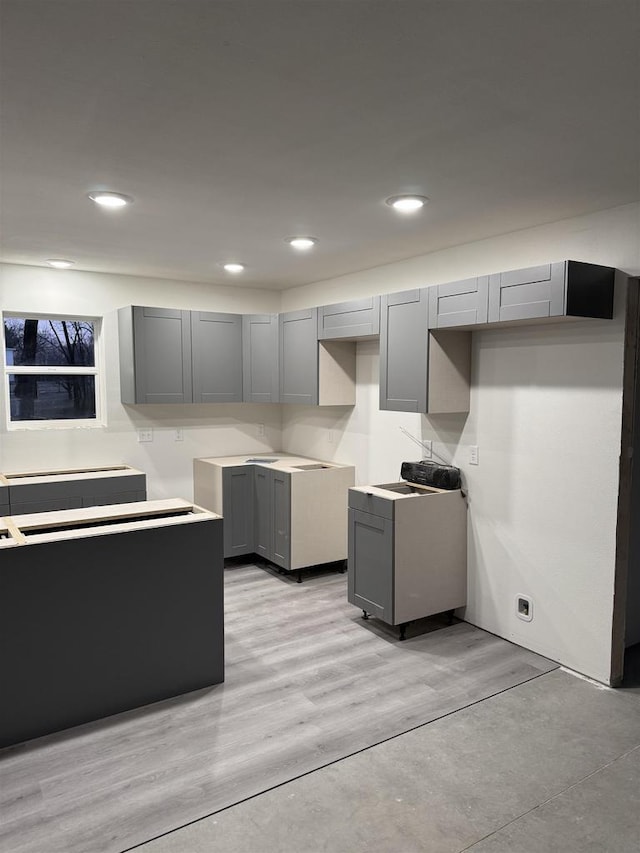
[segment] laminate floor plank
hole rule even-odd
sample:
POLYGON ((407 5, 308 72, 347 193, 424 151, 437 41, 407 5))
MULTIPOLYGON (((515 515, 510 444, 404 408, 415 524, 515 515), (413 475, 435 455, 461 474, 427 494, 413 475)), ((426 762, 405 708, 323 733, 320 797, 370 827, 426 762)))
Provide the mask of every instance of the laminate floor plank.
POLYGON ((396 630, 360 616, 360 611, 346 602, 346 575, 320 572, 302 584, 252 565, 234 565, 225 571, 225 683, 0 751, 0 799, 5 819, 0 831, 0 852, 13 853, 117 853, 184 824, 220 810, 401 733, 451 713, 556 668, 556 664, 462 622, 449 626, 435 619, 411 626, 406 640, 400 643, 396 630))

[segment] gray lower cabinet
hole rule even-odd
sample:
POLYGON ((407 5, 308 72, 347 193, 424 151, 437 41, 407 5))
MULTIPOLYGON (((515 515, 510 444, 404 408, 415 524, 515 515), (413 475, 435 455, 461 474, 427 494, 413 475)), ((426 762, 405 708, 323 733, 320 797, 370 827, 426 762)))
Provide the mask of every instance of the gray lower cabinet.
POLYGON ((223 503, 222 512, 224 523, 224 558, 254 553, 254 543, 254 467, 249 464, 225 468, 222 473, 223 483, 223 503))
POLYGON ((487 323, 489 276, 482 276, 469 279, 428 287, 429 307, 429 313, 428 324, 430 329, 438 329, 487 323))
POLYGON ((242 347, 242 316, 237 314, 196 311, 191 312, 193 389, 193 403, 216 403, 243 402, 242 347))
POLYGON ((288 473, 256 466, 255 473, 255 514, 254 519, 255 541, 255 553, 285 569, 289 569, 291 564, 291 490, 290 477, 288 473))
POLYGON ((2 550, 2 594, 0 598, 0 676, 3 692, 0 708, 0 748, 224 681, 224 642, 222 520, 200 511, 201 520, 193 520, 193 507, 167 508, 168 500, 161 511, 151 503, 142 504, 139 517, 101 510, 94 518, 94 531, 86 511, 71 511, 48 525, 46 514, 32 519, 29 533, 18 516, 11 519, 27 540, 19 546, 2 550))
POLYGON ((3 475, 8 481, 8 511, 12 515, 18 515, 112 504, 142 501, 146 500, 146 474, 135 469, 119 467, 114 469, 112 474, 107 470, 100 471, 97 476, 89 473, 85 476, 77 472, 37 472, 32 475, 3 475))
POLYGON ((244 402, 261 403, 279 403, 279 367, 278 334, 279 323, 277 314, 260 314, 258 315, 244 315, 242 319, 242 332, 243 398, 244 402))
POLYGON ((313 405, 318 405, 318 353, 317 330, 317 308, 279 314, 280 402, 313 405))
POLYGON ((349 488, 348 543, 349 574, 348 581, 348 601, 390 625, 403 625, 414 620, 460 607, 466 603, 466 505, 460 490, 445 491, 427 488, 409 487, 404 482, 372 487, 349 488))
POLYGON ((390 569, 393 565, 393 520, 351 508, 348 512, 348 560, 349 564, 348 587, 348 600, 370 613, 388 623, 393 625, 393 573, 390 569))
POLYGON ((187 403, 193 400, 191 357, 191 322, 190 311, 137 306, 130 306, 119 310, 118 315, 119 325, 121 397, 123 403, 187 403))
POLYGON ((379 334, 380 324, 380 297, 374 296, 326 306, 318 307, 318 340, 353 339, 376 336, 379 334))
POLYGON ((490 275, 488 322, 497 322, 531 320, 558 317, 591 317, 609 319, 613 316, 614 272, 613 268, 573 261, 564 261, 490 275))

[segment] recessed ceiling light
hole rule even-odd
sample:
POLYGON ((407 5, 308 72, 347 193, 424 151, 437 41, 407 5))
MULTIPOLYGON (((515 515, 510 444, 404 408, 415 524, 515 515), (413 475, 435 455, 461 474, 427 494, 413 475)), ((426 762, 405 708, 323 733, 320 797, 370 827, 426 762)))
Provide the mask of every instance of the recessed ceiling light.
POLYGON ((245 270, 245 265, 238 263, 225 263, 223 266, 224 270, 231 273, 239 273, 245 270))
POLYGON ((47 259, 46 262, 48 265, 55 268, 64 269, 68 268, 74 265, 75 261, 64 259, 55 259, 47 259))
POLYGON ((397 195, 386 199, 386 204, 392 207, 399 212, 406 213, 416 212, 422 208, 428 201, 428 197, 417 195, 397 195))
POLYGON ((103 191, 96 191, 89 194, 89 198, 97 204, 104 207, 112 209, 119 208, 129 204, 134 200, 130 197, 119 193, 103 191))
POLYGON ((291 245, 295 249, 303 251, 308 250, 318 243, 318 238, 307 236, 297 236, 295 237, 291 237, 285 238, 285 242, 291 245))

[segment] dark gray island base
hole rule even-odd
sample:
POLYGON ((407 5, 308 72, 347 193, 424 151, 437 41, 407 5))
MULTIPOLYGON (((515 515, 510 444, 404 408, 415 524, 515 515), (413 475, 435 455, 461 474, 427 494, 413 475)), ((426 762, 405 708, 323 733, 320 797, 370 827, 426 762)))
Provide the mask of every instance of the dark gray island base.
POLYGON ((99 509, 100 520, 87 521, 88 509, 4 518, 0 554, 0 747, 12 744, 224 681, 222 519, 182 501, 153 501, 99 509))

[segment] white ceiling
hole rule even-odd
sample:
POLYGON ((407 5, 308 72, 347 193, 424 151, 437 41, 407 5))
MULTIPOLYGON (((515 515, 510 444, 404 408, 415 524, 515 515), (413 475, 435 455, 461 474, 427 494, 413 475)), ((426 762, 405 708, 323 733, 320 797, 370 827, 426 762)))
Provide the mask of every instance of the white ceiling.
POLYGON ((72 258, 80 269, 279 289, 324 279, 502 233, 635 201, 640 197, 640 2, 634 0, 181 0, 2 0, 2 93, 1 258, 7 262, 41 265, 49 257, 72 258), (431 201, 420 215, 401 217, 384 204, 385 197, 405 191, 426 194, 431 201), (136 203, 122 212, 104 212, 86 198, 97 187, 133 195, 136 203), (321 242, 307 255, 292 252, 283 238, 298 233, 315 235, 321 242), (242 278, 224 273, 219 264, 234 259, 248 264, 242 278))

